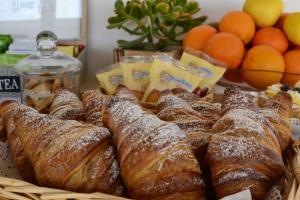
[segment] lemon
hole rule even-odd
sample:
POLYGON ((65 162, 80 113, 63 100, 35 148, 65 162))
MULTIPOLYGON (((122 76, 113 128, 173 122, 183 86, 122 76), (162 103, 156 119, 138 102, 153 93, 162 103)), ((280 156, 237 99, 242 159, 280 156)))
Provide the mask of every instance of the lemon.
POLYGON ((284 23, 283 27, 286 34, 289 40, 294 43, 298 45, 300 45, 300 12, 295 12, 297 13, 292 13, 287 16, 284 22, 284 23))
POLYGON ((281 15, 283 11, 284 5, 282 1, 283 0, 246 0, 245 4, 244 5, 244 11, 251 15, 253 18, 255 22, 258 27, 270 27, 274 25, 277 21, 281 15))

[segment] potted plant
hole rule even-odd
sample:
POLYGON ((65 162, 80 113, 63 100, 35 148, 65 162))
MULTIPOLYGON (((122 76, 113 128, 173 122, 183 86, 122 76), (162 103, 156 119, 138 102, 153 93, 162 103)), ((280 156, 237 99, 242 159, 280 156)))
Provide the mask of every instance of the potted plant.
POLYGON ((124 55, 141 54, 151 54, 159 52, 172 52, 181 48, 182 44, 183 35, 194 27, 202 24, 207 18, 206 16, 199 16, 200 7, 198 2, 186 0, 129 0, 125 3, 121 0, 116 0, 114 8, 115 16, 110 17, 108 20, 108 29, 121 29, 125 31, 136 38, 130 41, 122 40, 118 40, 117 43, 122 50, 116 50, 115 58, 119 57, 120 53, 124 55))

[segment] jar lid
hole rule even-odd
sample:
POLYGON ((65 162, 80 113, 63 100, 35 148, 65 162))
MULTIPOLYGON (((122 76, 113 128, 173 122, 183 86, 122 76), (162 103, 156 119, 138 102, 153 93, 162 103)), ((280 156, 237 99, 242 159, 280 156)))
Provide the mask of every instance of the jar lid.
POLYGON ((48 75, 52 76, 58 75, 64 73, 75 73, 81 70, 82 65, 79 60, 60 52, 56 51, 57 36, 53 32, 49 31, 44 31, 39 33, 36 39, 38 46, 38 51, 31 55, 18 62, 15 68, 17 72, 24 76, 48 75))

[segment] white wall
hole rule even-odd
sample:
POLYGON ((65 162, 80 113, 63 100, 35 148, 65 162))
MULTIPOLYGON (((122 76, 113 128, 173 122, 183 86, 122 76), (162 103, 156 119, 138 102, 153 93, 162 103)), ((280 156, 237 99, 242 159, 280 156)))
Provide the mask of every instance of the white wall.
MULTIPOLYGON (((95 83, 96 81, 94 74, 95 74, 95 69, 111 64, 113 61, 113 55, 112 51, 117 46, 115 41, 121 38, 124 39, 128 37, 126 33, 116 30, 106 30, 107 18, 113 14, 113 7, 115 0, 88 0, 89 18, 89 29, 88 46, 89 44, 88 53, 88 63, 89 71, 88 73, 89 81, 95 83)), ((240 10, 245 0, 198 0, 202 8, 201 13, 208 15, 209 19, 209 22, 218 20, 227 12, 231 10, 240 10)), ((300 0, 284 0, 286 5, 285 12, 296 11, 300 11, 300 0)))

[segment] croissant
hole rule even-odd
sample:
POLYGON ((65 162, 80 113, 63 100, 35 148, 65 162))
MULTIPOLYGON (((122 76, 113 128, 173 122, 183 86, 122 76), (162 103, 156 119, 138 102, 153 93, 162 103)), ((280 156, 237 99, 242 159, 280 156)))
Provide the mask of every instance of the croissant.
POLYGON ((290 117, 292 110, 292 106, 293 104, 291 96, 287 93, 283 92, 281 92, 277 94, 277 95, 270 99, 266 101, 265 102, 263 106, 262 113, 273 125, 276 131, 276 135, 282 150, 285 150, 289 144, 292 134, 291 135, 292 130, 292 126, 290 121, 290 117))
POLYGON ((59 90, 55 95, 52 104, 50 108, 50 112, 49 114, 59 119, 66 120, 71 120, 84 121, 84 114, 83 105, 79 98, 73 93, 67 90, 59 90))
POLYGON ((178 88, 176 88, 172 90, 172 94, 182 99, 189 104, 191 108, 201 113, 202 116, 207 117, 216 121, 217 120, 220 118, 220 108, 215 104, 209 102, 203 101, 203 98, 202 98, 196 94, 189 92, 184 89, 178 88))
POLYGON ((6 131, 4 129, 2 120, 0 117, 0 142, 5 142, 6 140, 6 131))
POLYGON ((101 109, 102 105, 106 103, 109 99, 109 97, 103 94, 98 90, 90 90, 88 91, 87 91, 82 94, 82 98, 85 116, 86 122, 98 126, 103 126, 102 120, 102 116, 101 109))
POLYGON ((180 88, 175 88, 171 90, 171 93, 187 102, 187 103, 191 104, 196 101, 200 101, 201 99, 201 97, 194 93, 188 92, 187 90, 180 88))
POLYGON ((47 115, 43 115, 30 108, 20 104, 14 118, 16 135, 18 135, 26 153, 33 164, 38 183, 43 186, 68 190, 78 192, 86 192, 88 193, 97 191, 117 195, 123 195, 124 189, 119 174, 119 168, 118 164, 111 141, 110 133, 106 128, 98 127, 90 124, 86 124, 76 121, 64 121, 47 115))
POLYGON ((118 96, 117 97, 129 99, 137 102, 139 101, 137 97, 136 97, 134 93, 125 86, 123 85, 119 85, 116 89, 114 93, 114 96, 118 96))
MULTIPOLYGON (((202 164, 206 153, 206 149, 209 141, 210 132, 216 120, 215 121, 214 117, 210 118, 206 113, 204 115, 200 112, 193 110, 189 103, 178 97, 170 93, 166 92, 162 93, 157 105, 159 112, 157 115, 159 118, 165 121, 172 122, 176 123, 186 134, 189 142, 192 146, 196 157, 201 164, 202 164)), ((214 115, 212 112, 211 114, 213 117, 214 115)))
POLYGON ((131 197, 135 199, 205 199, 204 183, 200 176, 202 173, 190 147, 186 142, 185 134, 175 124, 162 121, 154 115, 149 114, 145 111, 133 100, 116 97, 113 97, 103 108, 103 123, 112 131, 114 143, 117 149, 121 170, 121 175, 131 197))
POLYGON ((15 132, 15 127, 13 118, 16 113, 17 109, 19 108, 19 104, 17 102, 11 101, 6 101, 0 104, 0 111, 4 130, 5 130, 7 137, 7 141, 9 145, 10 149, 11 155, 16 165, 17 170, 19 171, 20 175, 24 180, 32 183, 36 183, 35 174, 32 164, 29 158, 25 152, 23 147, 18 137, 15 132))
POLYGON ((246 189, 250 189, 253 199, 264 199, 266 194, 269 190, 274 182, 281 178, 284 172, 284 165, 281 154, 281 149, 276 136, 276 131, 272 124, 259 111, 252 101, 236 87, 230 87, 225 90, 224 97, 224 101, 222 105, 222 111, 223 115, 215 124, 212 129, 214 133, 211 137, 206 157, 210 167, 212 183, 218 198, 222 198, 229 195, 239 192, 246 189))

